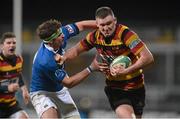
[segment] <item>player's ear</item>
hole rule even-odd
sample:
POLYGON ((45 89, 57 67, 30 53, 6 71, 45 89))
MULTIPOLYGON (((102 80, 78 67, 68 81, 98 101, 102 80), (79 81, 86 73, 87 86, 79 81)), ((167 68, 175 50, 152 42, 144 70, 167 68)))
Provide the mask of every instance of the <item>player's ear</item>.
POLYGON ((50 44, 54 44, 56 39, 54 39, 49 42, 50 44))
POLYGON ((96 19, 96 24, 98 28, 99 26, 98 21, 96 19))
POLYGON ((117 19, 118 18, 114 17, 115 24, 117 24, 117 19))

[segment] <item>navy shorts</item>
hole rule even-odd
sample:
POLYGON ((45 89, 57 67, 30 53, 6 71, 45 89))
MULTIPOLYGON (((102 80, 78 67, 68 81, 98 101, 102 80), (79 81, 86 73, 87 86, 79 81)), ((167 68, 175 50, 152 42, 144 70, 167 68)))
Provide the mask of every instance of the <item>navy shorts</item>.
POLYGON ((142 115, 144 106, 145 106, 145 89, 144 87, 137 89, 133 90, 129 90, 127 91, 114 87, 106 86, 104 90, 106 94, 106 95, 108 98, 112 109, 115 110, 118 106, 123 104, 127 104, 132 106, 136 115, 142 115))
POLYGON ((1 105, 0 103, 1 108, 0 106, 0 118, 7 118, 11 116, 13 114, 23 109, 18 105, 20 104, 16 103, 15 105, 11 107, 1 106, 1 105))

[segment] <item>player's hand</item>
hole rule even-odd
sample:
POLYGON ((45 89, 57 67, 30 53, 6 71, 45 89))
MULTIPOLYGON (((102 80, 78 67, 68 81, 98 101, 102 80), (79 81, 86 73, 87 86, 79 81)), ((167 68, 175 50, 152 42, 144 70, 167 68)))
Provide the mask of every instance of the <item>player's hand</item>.
POLYGON ((8 91, 11 92, 16 92, 19 88, 19 87, 18 83, 11 83, 13 84, 9 84, 8 87, 8 91))
POLYGON ((127 74, 126 73, 126 71, 125 67, 119 64, 115 65, 111 67, 110 68, 110 72, 112 76, 123 75, 127 74))
POLYGON ((66 59, 66 58, 59 54, 55 54, 55 57, 54 55, 55 60, 58 64, 62 65, 66 59))
POLYGON ((30 100, 29 92, 28 91, 26 87, 27 86, 23 86, 21 87, 22 91, 22 94, 25 104, 28 104, 30 100))
POLYGON ((97 61, 97 55, 96 55, 91 64, 92 65, 90 65, 93 71, 101 71, 102 72, 108 69, 108 64, 104 63, 101 63, 97 61))

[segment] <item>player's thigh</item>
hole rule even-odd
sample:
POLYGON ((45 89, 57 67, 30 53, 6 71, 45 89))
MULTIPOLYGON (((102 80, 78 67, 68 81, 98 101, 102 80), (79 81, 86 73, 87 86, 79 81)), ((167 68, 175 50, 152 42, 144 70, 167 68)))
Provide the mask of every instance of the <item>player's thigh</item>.
POLYGON ((30 94, 31 96, 31 100, 34 107, 39 117, 41 117, 44 112, 48 113, 49 112, 50 114, 51 110, 48 109, 52 108, 56 110, 57 110, 57 107, 51 99, 47 96, 41 93, 32 93, 30 94))

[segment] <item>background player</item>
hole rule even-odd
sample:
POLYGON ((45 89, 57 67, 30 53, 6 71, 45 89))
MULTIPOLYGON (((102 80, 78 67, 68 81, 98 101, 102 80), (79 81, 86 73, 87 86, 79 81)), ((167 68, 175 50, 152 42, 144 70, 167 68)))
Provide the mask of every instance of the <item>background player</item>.
POLYGON ((27 89, 23 81, 22 76, 22 70, 23 60, 21 56, 15 54, 16 46, 16 36, 11 32, 7 32, 2 35, 1 42, 0 62, 0 118, 16 118, 20 119, 24 118, 28 118, 27 112, 23 111, 15 97, 15 93, 17 92, 20 87, 22 91, 22 95, 26 104, 28 103, 29 99, 29 94, 27 89))

